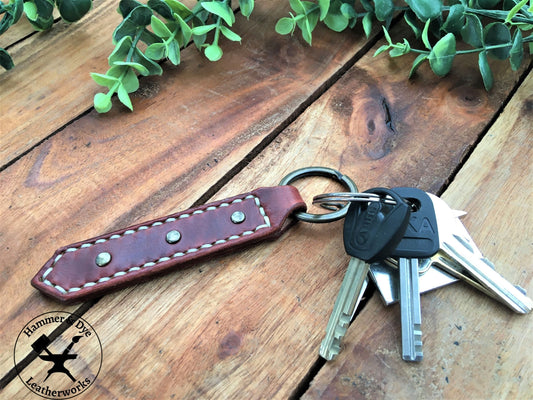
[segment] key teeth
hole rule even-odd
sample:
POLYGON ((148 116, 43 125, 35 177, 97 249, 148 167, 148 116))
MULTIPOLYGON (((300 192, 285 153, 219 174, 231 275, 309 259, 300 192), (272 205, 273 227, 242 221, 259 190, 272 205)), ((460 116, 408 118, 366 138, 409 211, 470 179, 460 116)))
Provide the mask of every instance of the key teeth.
POLYGON ((335 359, 340 352, 340 341, 336 339, 333 339, 333 341, 331 345, 329 345, 323 341, 320 347, 319 353, 321 357, 322 357, 328 361, 331 361, 335 359))
POLYGON ((522 294, 527 295, 527 293, 526 289, 525 289, 518 285, 515 285, 515 286, 522 294))

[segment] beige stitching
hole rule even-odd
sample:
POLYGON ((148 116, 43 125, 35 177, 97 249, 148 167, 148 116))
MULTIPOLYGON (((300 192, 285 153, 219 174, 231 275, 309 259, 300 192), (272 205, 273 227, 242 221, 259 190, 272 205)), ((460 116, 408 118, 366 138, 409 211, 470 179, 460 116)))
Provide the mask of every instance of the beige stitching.
POLYGON ((196 252, 202 249, 210 248, 216 245, 223 244, 241 237, 250 235, 261 229, 271 227, 270 220, 260 202, 258 197, 253 195, 249 195, 241 199, 236 199, 229 203, 222 203, 217 206, 210 206, 203 210, 197 210, 190 214, 183 214, 175 218, 169 218, 162 222, 158 221, 148 226, 143 225, 135 230, 127 230, 120 234, 111 235, 108 239, 101 239, 97 240, 93 243, 86 243, 76 247, 68 248, 56 256, 52 265, 43 274, 42 279, 43 283, 54 288, 63 294, 66 294, 79 291, 83 288, 91 287, 110 280, 147 267, 152 267, 162 262, 196 252), (80 249, 90 247, 96 244, 103 243, 109 240, 113 240, 143 230, 149 229, 149 227, 159 226, 167 223, 186 218, 209 211, 212 211, 222 207, 227 207, 232 204, 241 202, 247 199, 253 199, 261 214, 265 223, 257 226, 253 231, 246 231, 238 235, 233 235, 227 238, 218 240, 212 243, 207 243, 203 244, 198 247, 188 249, 182 252, 178 252, 170 256, 161 258, 153 262, 148 262, 140 266, 132 267, 125 271, 120 271, 108 277, 104 277, 94 282, 89 282, 79 287, 67 289, 53 283, 46 278, 53 270, 55 266, 64 253, 69 252, 74 252, 80 249))

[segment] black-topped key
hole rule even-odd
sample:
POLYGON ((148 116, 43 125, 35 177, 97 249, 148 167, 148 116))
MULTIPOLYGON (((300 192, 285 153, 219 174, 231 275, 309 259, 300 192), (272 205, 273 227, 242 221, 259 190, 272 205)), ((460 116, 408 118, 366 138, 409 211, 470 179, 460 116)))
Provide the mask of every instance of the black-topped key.
POLYGON ((375 202, 352 203, 345 218, 344 229, 344 243, 346 252, 352 257, 349 264, 326 329, 326 335, 322 342, 320 349, 320 355, 328 360, 332 360, 340 351, 340 343, 353 316, 364 288, 370 262, 381 260, 389 256, 391 251, 396 248, 404 235, 409 221, 410 207, 399 195, 388 189, 377 188, 364 192, 379 194, 384 200, 386 196, 390 196, 395 200, 395 204, 387 204, 383 201, 375 202))
POLYGON ((402 335, 402 358, 406 361, 419 361, 423 360, 422 341, 420 294, 418 282, 419 276, 418 266, 420 258, 429 258, 439 251, 439 240, 436 216, 432 200, 426 192, 421 189, 402 187, 392 189, 411 205, 411 213, 408 227, 401 241, 391 255, 398 258, 400 290, 401 327, 402 335))

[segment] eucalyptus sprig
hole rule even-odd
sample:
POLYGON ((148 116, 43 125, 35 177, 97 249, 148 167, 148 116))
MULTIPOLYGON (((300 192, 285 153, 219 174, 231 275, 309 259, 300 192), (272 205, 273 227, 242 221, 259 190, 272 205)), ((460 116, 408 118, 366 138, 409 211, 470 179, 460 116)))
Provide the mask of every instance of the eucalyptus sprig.
MULTIPOLYGON (((5 4, 0 1, 0 15, 4 15, 0 21, 0 35, 6 31, 13 25, 18 22, 24 13, 35 30, 42 31, 50 29, 54 23, 53 8, 57 8, 62 19, 69 23, 75 22, 82 18, 92 7, 92 0, 9 0, 9 3, 5 4)), ((4 68, 9 70, 14 67, 13 59, 5 49, 0 48, 0 65, 4 68)))
POLYGON ((488 56, 500 60, 509 59, 512 70, 518 70, 524 58, 524 45, 529 42, 529 54, 532 52, 533 35, 524 36, 523 32, 531 32, 533 28, 533 0, 451 0, 445 3, 441 0, 406 0, 397 4, 390 0, 360 0, 360 8, 363 12, 356 12, 356 1, 342 0, 320 0, 314 1, 288 0, 293 12, 289 17, 280 18, 276 26, 276 31, 281 34, 293 34, 298 27, 304 39, 311 45, 313 31, 319 21, 323 23, 332 30, 339 31, 355 26, 358 19, 362 20, 363 29, 368 38, 374 21, 381 23, 387 44, 382 46, 375 52, 376 56, 388 50, 391 57, 397 57, 410 53, 418 54, 411 69, 409 76, 413 76, 420 65, 428 61, 432 71, 439 76, 444 76, 451 70, 454 56, 471 53, 478 53, 478 65, 486 89, 491 90, 494 80, 488 60, 488 56), (403 11, 403 20, 412 30, 416 38, 421 40, 424 48, 420 49, 414 48, 406 38, 394 43, 388 29, 393 16, 403 11), (465 50, 457 50, 458 39, 472 47, 465 50))
MULTIPOLYGON (((533 0, 287 0, 291 11, 288 16, 280 18, 274 28, 281 35, 292 35, 299 29, 304 40, 311 45, 315 28, 321 24, 334 31, 339 32, 356 27, 360 19, 365 36, 369 37, 375 24, 382 27, 387 44, 382 46, 375 52, 375 56, 387 51, 392 58, 411 53, 417 54, 409 75, 413 76, 420 65, 427 61, 434 74, 444 76, 449 72, 456 56, 471 53, 478 53, 479 67, 486 89, 490 90, 493 85, 493 78, 488 58, 508 59, 513 70, 518 69, 522 63, 527 49, 532 53, 533 35, 533 0), (417 43, 412 43, 407 39, 393 40, 389 31, 394 16, 400 16, 402 21, 413 31, 417 43), (461 41, 471 48, 457 50, 457 41, 461 41)), ((116 93, 120 101, 131 110, 132 106, 129 94, 139 89, 138 75, 160 75, 163 71, 159 64, 161 60, 167 59, 174 65, 180 64, 180 51, 192 41, 212 62, 222 58, 221 38, 241 42, 241 37, 231 29, 235 21, 235 15, 230 0, 201 0, 191 9, 177 0, 147 0, 146 4, 133 0, 121 0, 118 8, 124 19, 113 33, 114 50, 108 59, 110 67, 106 74, 92 73, 92 77, 99 84, 108 88, 107 93, 97 93, 94 99, 95 108, 99 112, 108 112, 112 105, 111 97, 116 93)), ((239 10, 248 19, 254 8, 254 0, 239 0, 239 10)))
MULTIPOLYGON (((230 0, 218 1, 199 1, 193 9, 176 0, 148 0, 147 5, 134 0, 120 0, 119 10, 124 19, 113 33, 113 41, 115 48, 108 59, 110 67, 105 74, 91 73, 92 78, 99 84, 108 88, 108 93, 97 93, 94 98, 95 109, 99 112, 108 112, 112 106, 111 98, 116 92, 120 101, 129 109, 133 108, 129 94, 137 90, 139 86, 137 74, 145 76, 163 74, 158 60, 167 59, 174 65, 180 64, 180 51, 192 40, 210 61, 218 61, 224 53, 219 45, 221 35, 232 41, 241 42, 241 37, 230 29, 235 21, 235 17, 230 0), (213 40, 207 42, 208 33, 213 40)), ((241 12, 248 17, 253 10, 254 0, 241 0, 241 12)))

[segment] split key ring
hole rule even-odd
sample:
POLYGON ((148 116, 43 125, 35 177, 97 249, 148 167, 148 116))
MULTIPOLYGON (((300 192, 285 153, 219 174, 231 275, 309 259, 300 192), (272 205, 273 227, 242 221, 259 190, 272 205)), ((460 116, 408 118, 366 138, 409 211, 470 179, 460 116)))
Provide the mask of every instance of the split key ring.
MULTIPOLYGON (((317 176, 329 178, 341 183, 345 187, 352 193, 357 193, 358 191, 356 184, 349 177, 334 169, 323 167, 306 167, 294 171, 287 175, 280 181, 279 185, 288 185, 297 180, 307 177, 313 177, 317 176)), ((344 218, 348 211, 349 203, 336 210, 325 214, 318 214, 303 212, 296 212, 295 217, 299 220, 312 223, 325 223, 335 221, 344 218)))

